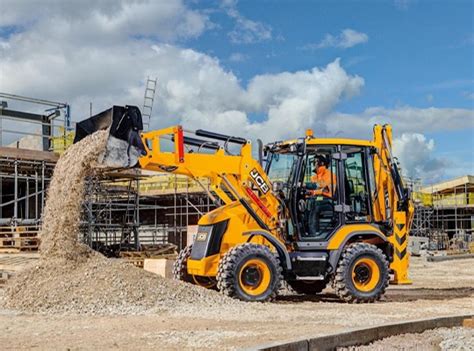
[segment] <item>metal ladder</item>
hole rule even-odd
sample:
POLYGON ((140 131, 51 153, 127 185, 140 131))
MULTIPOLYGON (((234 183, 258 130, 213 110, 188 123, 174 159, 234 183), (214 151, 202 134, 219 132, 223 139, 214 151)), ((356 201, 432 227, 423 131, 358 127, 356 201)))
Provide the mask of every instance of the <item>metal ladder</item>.
POLYGON ((151 80, 149 76, 147 79, 142 112, 143 126, 145 131, 149 129, 150 121, 152 113, 153 106, 155 93, 157 84, 157 78, 151 80))

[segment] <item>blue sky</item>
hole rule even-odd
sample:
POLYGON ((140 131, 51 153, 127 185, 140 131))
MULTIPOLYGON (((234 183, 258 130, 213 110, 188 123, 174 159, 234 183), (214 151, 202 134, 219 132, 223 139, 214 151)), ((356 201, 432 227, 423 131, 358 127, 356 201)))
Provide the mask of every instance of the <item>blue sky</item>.
MULTIPOLYGON (((276 39, 247 45, 236 44, 229 41, 227 31, 232 29, 233 23, 222 12, 215 15, 216 22, 226 30, 210 32, 191 42, 191 46, 219 57, 223 64, 237 74, 244 84, 255 75, 285 71, 296 71, 324 65, 336 58, 341 58, 341 63, 350 73, 362 76, 366 82, 361 94, 339 105, 338 110, 348 113, 358 113, 370 106, 393 107, 407 105, 423 108, 432 106, 474 109, 474 2, 467 1, 289 1, 261 0, 257 1, 240 1, 238 5, 240 13, 250 19, 264 22, 270 26, 276 39), (345 49, 334 47, 316 49, 307 47, 322 41, 327 33, 336 34, 347 27, 368 35, 368 42, 345 49), (241 58, 238 62, 232 61, 232 55, 241 58)), ((469 164, 474 164, 474 121, 466 120, 466 130, 427 132, 423 133, 436 141, 437 154, 469 164)), ((214 6, 215 2, 205 2, 197 6, 203 9, 214 6)))
POLYGON ((42 0, 40 8, 29 1, 3 0, 4 7, 0 19, 0 91, 69 102, 76 120, 87 114, 91 101, 96 112, 113 104, 142 104, 146 76, 159 78, 152 128, 178 123, 194 128, 212 127, 217 131, 239 134, 268 141, 300 135, 310 126, 317 134, 367 138, 374 123, 393 123, 396 150, 405 173, 428 183, 474 172, 474 1, 423 1, 419 0, 371 1, 292 1, 260 0, 186 1, 180 0, 152 1, 100 0, 66 1, 42 0))
MULTIPOLYGON (((405 6, 391 1, 261 1, 240 1, 238 5, 239 11, 250 19, 263 22, 270 26, 276 39, 245 45, 230 42, 227 33, 233 26, 232 21, 222 13, 211 15, 223 30, 219 31, 210 31, 189 43, 191 47, 218 57, 225 66, 237 73, 244 83, 257 74, 302 70, 317 66, 322 66, 338 57, 342 59, 342 66, 352 73, 363 76, 367 83, 362 94, 343 105, 344 112, 356 112, 373 105, 392 106, 408 104, 413 106, 426 107, 431 106, 472 108, 473 100, 466 97, 474 89, 474 1, 408 1, 405 6), (368 42, 346 49, 337 48, 305 49, 308 44, 320 42, 327 33, 336 34, 346 28, 351 28, 368 35, 368 42), (233 62, 228 58, 237 53, 245 56, 243 62, 233 62)), ((196 7, 203 9, 211 8, 215 2, 205 2, 196 7)))

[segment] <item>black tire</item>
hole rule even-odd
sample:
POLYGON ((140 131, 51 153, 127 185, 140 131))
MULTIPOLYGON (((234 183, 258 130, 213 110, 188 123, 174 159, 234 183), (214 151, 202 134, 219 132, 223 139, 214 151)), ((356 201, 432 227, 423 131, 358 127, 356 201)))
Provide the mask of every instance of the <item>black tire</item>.
POLYGON ((261 245, 250 243, 246 243, 234 247, 227 252, 222 258, 219 263, 217 278, 217 286, 220 291, 226 295, 232 297, 245 301, 269 301, 276 297, 277 291, 280 287, 282 279, 282 270, 279 260, 274 253, 272 253, 268 247, 261 245))
POLYGON ((215 289, 216 285, 216 281, 214 278, 206 277, 202 276, 190 275, 187 270, 187 261, 191 255, 192 249, 192 244, 182 249, 179 254, 174 264, 173 269, 173 277, 175 280, 179 280, 194 284, 206 288, 215 289))
POLYGON ((312 281, 308 282, 304 281, 287 281, 290 286, 296 293, 301 294, 311 295, 320 293, 326 288, 327 282, 325 281, 312 281))
POLYGON ((343 300, 350 303, 358 303, 373 302, 379 300, 384 293, 389 283, 389 264, 383 252, 375 246, 367 243, 355 243, 347 246, 344 250, 339 261, 334 278, 334 286, 336 294, 343 300))
POLYGON ((193 281, 192 277, 187 271, 187 261, 191 254, 192 249, 192 245, 189 245, 184 248, 180 251, 176 260, 173 267, 173 277, 175 280, 179 280, 187 282, 193 283, 193 281))

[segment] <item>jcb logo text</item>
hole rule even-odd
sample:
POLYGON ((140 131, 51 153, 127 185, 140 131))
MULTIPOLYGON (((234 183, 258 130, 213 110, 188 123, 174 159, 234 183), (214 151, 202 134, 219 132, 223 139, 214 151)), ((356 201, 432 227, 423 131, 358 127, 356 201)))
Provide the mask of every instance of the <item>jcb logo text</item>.
POLYGON ((263 194, 265 194, 270 190, 269 187, 263 178, 258 172, 256 169, 253 169, 250 173, 250 175, 254 180, 258 187, 259 187, 263 194))

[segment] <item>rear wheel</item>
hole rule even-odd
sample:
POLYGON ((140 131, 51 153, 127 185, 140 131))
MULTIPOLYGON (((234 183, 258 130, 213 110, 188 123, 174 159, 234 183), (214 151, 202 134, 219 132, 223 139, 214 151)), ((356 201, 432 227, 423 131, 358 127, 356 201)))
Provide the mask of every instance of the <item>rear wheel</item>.
POLYGON ((189 274, 187 270, 187 261, 191 255, 192 249, 192 244, 182 249, 179 254, 174 264, 173 269, 173 275, 174 279, 183 281, 187 282, 207 288, 212 288, 216 286, 216 282, 215 279, 208 277, 193 275, 189 274))
POLYGON ((217 283, 218 289, 226 295, 246 301, 267 301, 274 298, 279 288, 282 277, 281 271, 282 271, 278 258, 272 253, 268 247, 251 243, 247 243, 233 247, 224 255, 219 264, 217 279, 217 283))
POLYGON ((384 294, 389 282, 389 264, 383 252, 375 246, 367 243, 354 243, 345 248, 338 265, 334 279, 334 287, 337 295, 344 301, 357 303, 364 302, 372 302, 378 300, 384 294))
POLYGON ((288 281, 288 283, 295 292, 299 294, 306 294, 308 295, 317 294, 321 292, 325 289, 326 285, 326 281, 288 281))

